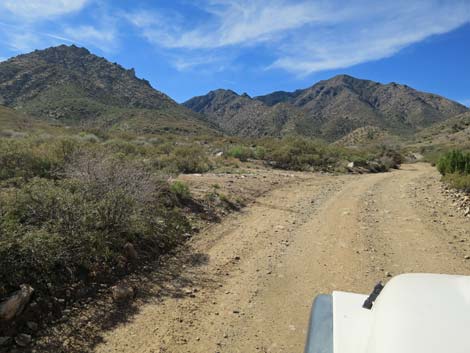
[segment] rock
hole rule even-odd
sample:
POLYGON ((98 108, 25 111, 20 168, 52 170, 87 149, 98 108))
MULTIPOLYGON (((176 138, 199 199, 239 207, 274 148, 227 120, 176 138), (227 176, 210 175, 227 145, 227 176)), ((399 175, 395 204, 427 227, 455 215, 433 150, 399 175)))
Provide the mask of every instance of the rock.
POLYGON ((136 261, 137 261, 138 257, 137 250, 136 252, 135 248, 132 243, 129 242, 124 245, 124 247, 125 255, 128 260, 133 262, 136 261))
POLYGON ((388 277, 392 277, 392 274, 391 273, 387 271, 386 273, 385 271, 385 276, 388 277))
POLYGON ((355 167, 355 163, 353 162, 351 162, 347 164, 347 167, 351 169, 355 167))
POLYGON ((28 321, 26 324, 27 327, 32 331, 37 331, 39 327, 37 323, 36 322, 28 321))
POLYGON ((26 347, 31 343, 32 339, 31 335, 26 334, 22 333, 15 337, 15 341, 18 346, 22 347, 26 347))
POLYGON ((34 291, 34 289, 30 286, 24 284, 20 286, 20 290, 16 292, 11 296, 0 304, 0 321, 9 321, 21 314, 24 309, 29 302, 34 291))
POLYGON ((112 295, 114 301, 122 301, 131 299, 134 295, 134 289, 130 286, 124 284, 121 284, 111 287, 112 295))
POLYGON ((7 346, 11 344, 12 342, 12 338, 7 336, 0 336, 0 347, 7 346))
POLYGON ((470 260, 470 255, 468 255, 463 258, 466 260, 470 260))

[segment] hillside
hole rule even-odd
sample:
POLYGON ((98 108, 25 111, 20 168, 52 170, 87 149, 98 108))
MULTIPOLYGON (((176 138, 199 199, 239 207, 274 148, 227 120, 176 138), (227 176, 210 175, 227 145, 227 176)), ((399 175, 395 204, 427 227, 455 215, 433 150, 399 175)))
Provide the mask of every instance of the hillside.
POLYGON ((268 95, 251 98, 246 95, 239 96, 235 92, 220 90, 211 92, 205 96, 194 98, 183 104, 189 108, 205 115, 228 133, 246 136, 260 136, 268 134, 281 135, 291 133, 324 138, 331 141, 339 139, 361 127, 371 126, 386 130, 391 133, 403 136, 408 136, 433 124, 469 110, 460 104, 434 94, 420 92, 407 86, 394 83, 382 84, 371 81, 358 79, 345 75, 340 75, 328 80, 321 81, 309 88, 292 92, 275 92, 268 95), (255 122, 256 129, 246 128, 255 122), (265 125, 260 128, 259 122, 265 125))
POLYGON ((253 99, 246 94, 240 95, 230 90, 219 89, 219 90, 209 92, 207 95, 193 98, 183 104, 197 113, 202 114, 221 128, 225 132, 234 135, 248 136, 250 137, 273 136, 279 137, 290 129, 291 121, 293 116, 302 116, 303 112, 289 104, 278 104, 272 107, 269 107, 259 100, 253 99))
POLYGON ((152 131, 156 129, 196 132, 208 130, 207 125, 199 116, 179 105, 166 95, 152 88, 148 81, 136 77, 133 69, 127 70, 121 66, 94 55, 84 48, 61 45, 12 58, 0 64, 0 104, 25 112, 32 116, 44 119, 52 119, 69 124, 96 125, 100 127, 122 129, 133 128, 152 131), (130 116, 138 121, 127 122, 130 116))
POLYGON ((415 136, 415 140, 418 145, 422 146, 437 145, 453 147, 464 147, 470 148, 470 112, 460 114, 445 121, 434 125, 422 131, 415 136))
POLYGON ((397 135, 392 135, 385 130, 381 129, 377 127, 370 126, 367 126, 356 129, 342 138, 336 141, 335 144, 342 146, 351 147, 361 147, 381 145, 397 145, 402 141, 397 135))
POLYGON ((0 137, 8 137, 23 136, 27 133, 33 132, 38 133, 51 133, 58 132, 62 133, 65 131, 61 125, 53 122, 34 118, 10 108, 0 105, 0 137))

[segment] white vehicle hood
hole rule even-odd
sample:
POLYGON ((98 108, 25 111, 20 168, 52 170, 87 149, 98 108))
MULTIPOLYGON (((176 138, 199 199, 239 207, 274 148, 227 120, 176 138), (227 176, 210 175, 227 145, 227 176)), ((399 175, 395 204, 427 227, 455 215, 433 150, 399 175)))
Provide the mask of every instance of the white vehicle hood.
POLYGON ((374 304, 372 310, 363 309, 362 304, 367 296, 341 292, 333 292, 333 339, 334 353, 470 353, 470 277, 460 276, 425 274, 407 274, 395 277, 386 285, 374 304))

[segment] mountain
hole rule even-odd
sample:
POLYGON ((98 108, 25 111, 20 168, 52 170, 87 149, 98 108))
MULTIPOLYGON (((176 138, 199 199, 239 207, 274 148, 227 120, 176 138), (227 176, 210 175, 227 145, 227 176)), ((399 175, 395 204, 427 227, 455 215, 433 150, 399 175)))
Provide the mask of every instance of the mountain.
POLYGON ((269 107, 259 100, 253 99, 246 94, 239 95, 231 90, 225 90, 219 89, 208 93, 207 95, 193 98, 183 104, 194 111, 204 115, 218 126, 225 132, 233 135, 250 136, 280 136, 285 131, 289 129, 289 121, 293 115, 301 115, 304 113, 290 104, 278 104, 272 107, 269 107))
POLYGON ((0 63, 0 104, 26 113, 32 116, 47 119, 54 119, 68 124, 77 123, 84 125, 97 125, 101 127, 123 129, 131 128, 142 129, 146 132, 162 129, 196 131, 200 128, 207 130, 207 124, 196 114, 178 104, 166 95, 156 90, 145 80, 137 78, 133 69, 127 70, 117 64, 92 54, 87 49, 74 46, 61 45, 43 50, 37 50, 31 53, 15 57, 0 63))
POLYGON ((337 140, 362 127, 376 127, 401 136, 410 135, 433 124, 469 110, 460 104, 434 94, 420 92, 407 86, 394 83, 382 84, 345 75, 340 75, 327 80, 321 81, 309 88, 292 92, 279 92, 253 98, 246 95, 238 96, 235 92, 222 90, 213 91, 202 97, 195 97, 184 103, 185 106, 204 115, 227 133, 246 136, 281 135, 292 133, 323 138, 332 141, 337 140))

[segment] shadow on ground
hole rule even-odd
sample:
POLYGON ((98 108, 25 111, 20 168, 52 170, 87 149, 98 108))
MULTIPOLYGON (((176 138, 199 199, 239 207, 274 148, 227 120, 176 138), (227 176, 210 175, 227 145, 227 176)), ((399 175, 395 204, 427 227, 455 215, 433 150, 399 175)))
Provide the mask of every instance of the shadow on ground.
POLYGON ((176 254, 170 255, 130 276, 126 279, 126 283, 136 288, 136 297, 130 301, 116 304, 112 299, 109 288, 103 288, 98 296, 76 304, 74 308, 59 321, 40 334, 33 347, 23 352, 74 353, 92 352, 97 345, 103 342, 102 336, 104 332, 130 322, 144 304, 162 302, 167 298, 182 298, 195 295, 191 291, 203 286, 208 287, 216 286, 213 280, 204 277, 199 268, 208 263, 208 255, 201 253, 195 253, 188 247, 179 250, 176 254))

